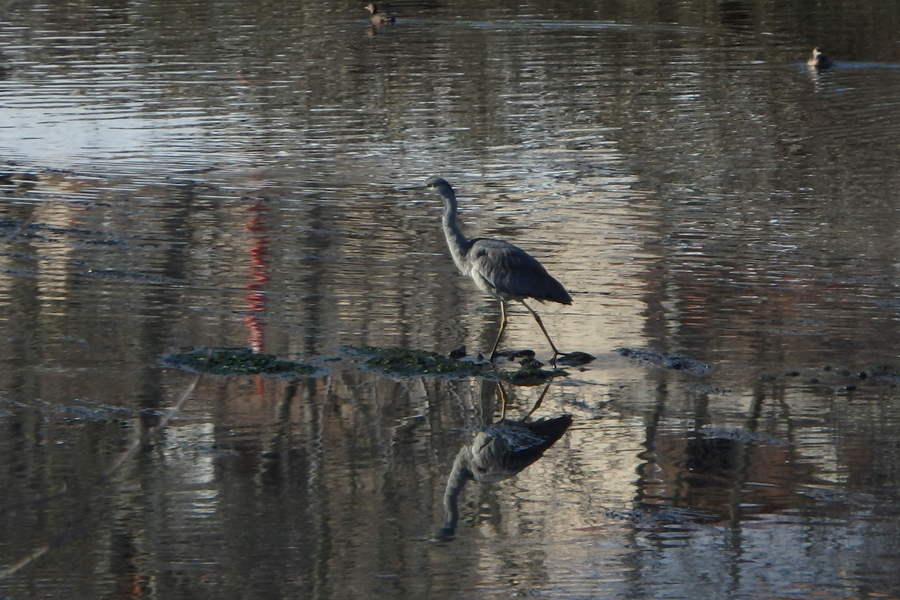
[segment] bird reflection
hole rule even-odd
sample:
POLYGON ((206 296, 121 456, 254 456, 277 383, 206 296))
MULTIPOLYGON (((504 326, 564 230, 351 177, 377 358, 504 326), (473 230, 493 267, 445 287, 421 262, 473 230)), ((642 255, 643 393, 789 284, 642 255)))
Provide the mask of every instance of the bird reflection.
POLYGON ((544 452, 557 442, 572 424, 572 415, 565 415, 553 418, 544 418, 533 421, 527 421, 541 404, 549 388, 548 384, 533 407, 523 419, 515 421, 506 420, 506 397, 501 385, 499 389, 502 403, 501 418, 497 423, 481 427, 473 442, 463 447, 456 456, 447 484, 443 500, 445 518, 443 527, 437 532, 437 539, 447 539, 453 536, 459 520, 458 500, 464 486, 470 480, 481 482, 494 482, 513 477, 542 457, 544 452))

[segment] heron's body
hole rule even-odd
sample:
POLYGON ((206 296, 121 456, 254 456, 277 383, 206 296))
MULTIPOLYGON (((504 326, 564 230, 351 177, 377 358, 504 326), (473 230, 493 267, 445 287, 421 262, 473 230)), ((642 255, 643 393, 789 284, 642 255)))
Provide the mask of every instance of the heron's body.
POLYGON ((565 288, 549 274, 537 260, 519 248, 502 240, 475 238, 459 249, 460 259, 454 254, 455 262, 462 273, 472 278, 480 290, 502 301, 515 300, 520 302, 528 297, 543 301, 552 301, 570 305, 572 300, 565 288))
POLYGON ((814 48, 810 57, 807 62, 807 66, 818 69, 826 69, 833 66, 833 62, 817 47, 814 48))
POLYGON ((501 308, 501 327, 491 353, 491 359, 496 355, 497 346, 506 324, 505 303, 510 300, 521 302, 535 318, 548 340, 554 352, 554 357, 560 353, 555 346, 536 312, 524 300, 531 297, 540 301, 552 301, 567 305, 572 303, 572 298, 562 285, 550 275, 538 261, 520 248, 501 240, 478 238, 468 240, 460 230, 457 221, 457 204, 455 194, 451 186, 443 178, 433 177, 426 182, 426 186, 435 188, 441 194, 444 203, 443 230, 453 259, 461 273, 472 278, 479 289, 499 300, 501 308))
POLYGON ((395 23, 395 18, 384 13, 379 13, 375 4, 370 2, 365 8, 370 13, 369 18, 369 22, 374 25, 385 25, 395 23))

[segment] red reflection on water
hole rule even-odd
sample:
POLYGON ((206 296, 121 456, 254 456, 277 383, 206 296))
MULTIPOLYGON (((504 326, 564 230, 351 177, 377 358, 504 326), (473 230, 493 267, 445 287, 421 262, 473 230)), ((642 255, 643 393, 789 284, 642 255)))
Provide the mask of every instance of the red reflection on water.
POLYGON ((249 329, 248 345, 255 353, 263 352, 265 347, 265 334, 264 330, 267 319, 267 294, 266 289, 270 279, 268 259, 269 251, 269 240, 268 229, 263 217, 266 213, 263 203, 259 201, 248 208, 249 218, 244 231, 251 232, 249 280, 245 286, 247 293, 245 297, 247 309, 244 319, 249 329))

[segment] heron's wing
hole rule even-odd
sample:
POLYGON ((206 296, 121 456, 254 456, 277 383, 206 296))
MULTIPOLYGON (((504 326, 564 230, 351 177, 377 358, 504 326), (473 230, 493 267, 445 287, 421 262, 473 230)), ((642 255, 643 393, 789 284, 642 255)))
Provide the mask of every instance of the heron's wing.
POLYGON ((536 421, 521 424, 528 429, 529 433, 544 440, 544 451, 551 446, 562 437, 572 424, 573 420, 572 416, 568 414, 553 418, 543 418, 536 421))
POLYGON ((546 450, 559 440, 573 422, 570 414, 551 419, 544 419, 529 423, 502 423, 483 427, 472 446, 471 464, 473 477, 478 481, 498 481, 515 475, 541 458, 546 450))
POLYGON ((544 443, 544 439, 537 435, 531 433, 528 428, 514 424, 503 423, 477 427, 493 439, 502 440, 506 446, 507 450, 511 453, 527 450, 540 446, 544 443))
POLYGON ((471 242, 469 257, 472 275, 479 277, 493 290, 514 299, 534 298, 540 300, 549 300, 567 304, 571 303, 571 298, 565 289, 558 281, 548 274, 546 270, 537 260, 521 249, 504 241, 478 238, 471 242))
POLYGON ((563 415, 553 418, 542 418, 532 422, 518 421, 505 421, 477 428, 491 437, 504 440, 510 452, 526 452, 538 449, 543 452, 561 438, 572 424, 573 420, 572 415, 563 415))

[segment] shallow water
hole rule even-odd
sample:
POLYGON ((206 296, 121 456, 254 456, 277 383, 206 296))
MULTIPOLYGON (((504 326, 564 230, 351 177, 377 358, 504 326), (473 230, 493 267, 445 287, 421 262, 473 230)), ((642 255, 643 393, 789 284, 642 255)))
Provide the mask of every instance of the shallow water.
MULTIPOLYGON (((399 16, 396 26, 372 31, 355 5, 222 3, 7 3, 0 11, 0 446, 0 597, 138 597, 495 598, 524 595, 570 598, 709 598, 900 597, 895 561, 900 549, 898 265, 900 130, 900 11, 890 2, 783 7, 765 3, 533 3, 515 6, 402 2, 383 7, 399 16), (397 346, 447 352, 464 343, 471 354, 489 349, 498 328, 498 307, 455 271, 439 228, 440 203, 420 186, 437 173, 457 187, 466 234, 502 237, 532 252, 570 290, 575 304, 537 306, 559 347, 593 353, 597 360, 554 381, 535 417, 573 414, 575 424, 538 462, 503 482, 467 484, 454 538, 437 539, 445 487, 456 453, 501 414, 498 384, 475 379, 390 377, 365 369, 346 346, 397 346), (299 380, 202 376, 165 369, 159 357, 184 346, 241 346, 314 363, 318 374, 299 380), (837 67, 817 74, 803 64, 813 45, 824 45, 837 67), (690 360, 665 363, 615 353, 622 346, 690 360)), ((526 311, 514 307, 503 345, 550 357, 546 342, 526 311)), ((511 419, 524 416, 543 390, 506 387, 511 419)))

